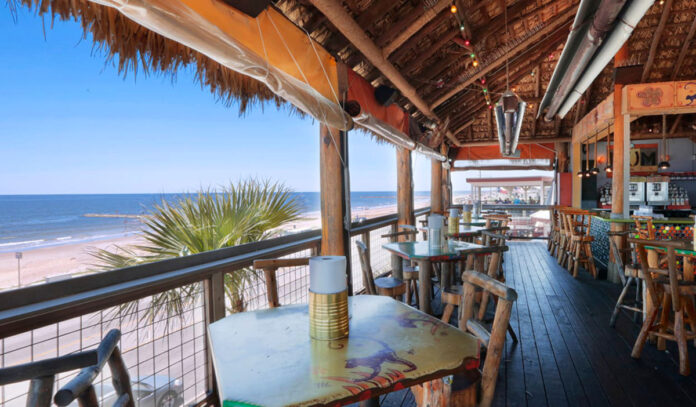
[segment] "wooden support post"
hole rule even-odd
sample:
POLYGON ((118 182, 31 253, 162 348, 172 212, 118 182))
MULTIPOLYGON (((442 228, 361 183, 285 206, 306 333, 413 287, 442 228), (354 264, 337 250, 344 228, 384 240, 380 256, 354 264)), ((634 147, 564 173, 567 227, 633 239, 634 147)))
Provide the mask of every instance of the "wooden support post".
POLYGON ((581 203, 582 199, 581 195, 582 185, 582 178, 577 177, 576 174, 577 172, 582 170, 582 143, 573 143, 572 150, 572 187, 572 206, 576 208, 581 208, 581 203))
MULTIPOLYGON (((627 218, 629 214, 629 201, 625 194, 629 187, 630 175, 630 117, 622 115, 622 84, 614 84, 614 125, 613 148, 612 201, 611 218, 627 218)), ((607 279, 616 282, 620 280, 618 273, 624 272, 617 269, 612 255, 609 262, 607 279)), ((619 66, 628 59, 628 48, 624 44, 615 57, 615 67, 619 66)), ((617 232, 625 230, 625 225, 617 222, 612 222, 609 230, 617 232)), ((626 245, 625 239, 620 236, 614 236, 618 249, 623 249, 626 245)))
POLYGON ((440 213, 443 211, 442 192, 442 163, 432 158, 431 177, 431 213, 440 213))
MULTIPOLYGON (((415 226, 413 181, 412 170, 412 162, 411 151, 397 148, 397 201, 398 223, 402 225, 411 225, 415 226)), ((404 237, 399 237, 399 240, 404 240, 404 237)))
MULTIPOLYGON (((206 325, 207 327, 212 323, 225 317, 226 308, 225 307, 225 298, 224 275, 223 271, 212 275, 203 282, 206 325)), ((213 368, 211 348, 207 348, 207 368, 206 385, 208 390, 215 392, 216 388, 215 372, 213 368)), ((240 304, 232 304, 232 307, 238 307, 240 304)))
POLYGON ((320 128, 320 170, 322 242, 321 255, 327 255, 346 256, 347 262, 347 274, 349 294, 352 294, 350 243, 350 215, 348 157, 347 138, 345 133, 322 124, 320 128))

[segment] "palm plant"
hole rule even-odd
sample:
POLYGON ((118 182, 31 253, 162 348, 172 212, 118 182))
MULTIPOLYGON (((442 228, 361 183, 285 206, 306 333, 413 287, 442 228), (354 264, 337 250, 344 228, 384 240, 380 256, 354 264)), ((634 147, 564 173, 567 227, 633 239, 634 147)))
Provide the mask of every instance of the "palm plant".
MULTIPOLYGON (((300 218, 301 204, 283 184, 263 180, 249 179, 232 184, 220 191, 205 190, 192 196, 184 196, 171 203, 163 199, 144 220, 143 244, 127 247, 116 246, 114 250, 95 249, 89 252, 96 260, 95 266, 100 270, 111 270, 214 250, 266 239, 277 233, 278 228, 300 218)), ((141 317, 151 323, 156 317, 179 315, 196 301, 196 285, 190 285, 153 295, 146 311, 141 317)), ((231 312, 242 311, 244 302, 243 291, 259 277, 253 269, 245 269, 225 275, 225 290, 231 312)), ((120 309, 121 315, 138 315, 138 305, 136 301, 122 305, 120 309)))

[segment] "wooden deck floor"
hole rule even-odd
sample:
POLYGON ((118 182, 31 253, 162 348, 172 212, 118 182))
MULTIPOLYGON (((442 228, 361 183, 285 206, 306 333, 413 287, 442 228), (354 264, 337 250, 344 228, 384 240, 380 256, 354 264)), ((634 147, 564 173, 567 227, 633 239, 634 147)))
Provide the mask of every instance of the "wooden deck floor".
MULTIPOLYGON (((519 337, 519 343, 515 344, 508 336, 497 387, 495 406, 696 406, 696 377, 681 377, 678 373, 676 347, 670 344, 667 352, 660 352, 652 345, 646 345, 642 359, 637 361, 630 358, 630 352, 640 327, 625 314, 620 315, 615 329, 607 325, 621 287, 606 281, 594 281, 585 271, 575 280, 549 256, 544 242, 525 242, 511 242, 504 264, 508 284, 517 290, 519 297, 513 309, 511 322, 519 337)), ((398 392, 384 397, 382 405, 408 407, 415 405, 411 392, 398 392)), ((689 346, 691 363, 696 372, 696 348, 689 346)))

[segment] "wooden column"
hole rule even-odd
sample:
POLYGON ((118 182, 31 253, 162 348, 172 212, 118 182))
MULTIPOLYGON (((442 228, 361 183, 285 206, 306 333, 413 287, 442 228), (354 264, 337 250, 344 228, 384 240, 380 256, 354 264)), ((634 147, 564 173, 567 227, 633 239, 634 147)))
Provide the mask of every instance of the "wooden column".
MULTIPOLYGON (((622 84, 614 84, 614 124, 613 147, 612 200, 611 218, 629 218, 629 200, 625 194, 629 187, 630 175, 630 118, 622 114, 622 84)), ((608 270, 608 279, 615 282, 619 281, 618 273, 622 272, 616 268, 612 253, 611 255, 608 270)), ((615 67, 621 66, 628 59, 628 49, 625 44, 615 56, 615 67)), ((625 230, 624 224, 618 223, 612 223, 609 229, 613 231, 621 231, 625 230)), ((625 247, 626 241, 620 237, 614 237, 620 250, 625 247)))
POLYGON ((571 168, 572 176, 572 206, 576 208, 580 208, 582 199, 581 195, 582 183, 582 178, 577 177, 576 173, 582 169, 582 143, 573 143, 572 150, 572 170, 571 168))
POLYGON ((333 128, 326 127, 323 123, 320 127, 320 156, 321 222, 322 238, 321 255, 331 255, 346 256, 349 291, 352 295, 350 243, 350 214, 348 160, 347 138, 345 133, 333 128))
POLYGON ((397 202, 398 224, 403 225, 415 225, 414 206, 414 192, 412 170, 412 160, 411 151, 404 148, 397 148, 397 202))
MULTIPOLYGON (((447 211, 447 209, 452 203, 452 195, 451 174, 450 167, 442 169, 442 177, 441 181, 442 185, 442 194, 443 210, 447 211)), ((447 145, 443 143, 441 147, 441 152, 443 155, 448 156, 448 149, 447 145)))
POLYGON ((443 211, 442 188, 442 163, 432 158, 431 177, 431 213, 440 213, 443 211))
MULTIPOLYGON (((398 225, 410 225, 415 226, 414 203, 414 192, 412 170, 412 156, 410 150, 403 148, 397 148, 396 154, 397 156, 397 201, 398 225)), ((396 278, 403 279, 402 259, 395 255, 391 255, 392 274, 396 278)), ((398 241, 406 241, 406 236, 399 236, 398 241)), ((396 228, 393 228, 393 232, 400 231, 396 228)))

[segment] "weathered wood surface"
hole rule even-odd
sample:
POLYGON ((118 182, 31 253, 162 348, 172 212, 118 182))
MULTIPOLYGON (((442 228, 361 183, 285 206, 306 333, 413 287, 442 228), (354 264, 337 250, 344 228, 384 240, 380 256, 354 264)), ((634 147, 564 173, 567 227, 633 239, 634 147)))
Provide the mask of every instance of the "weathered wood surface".
POLYGON ((459 372, 474 371, 479 355, 479 347, 475 338, 390 298, 374 296, 354 296, 349 299, 350 316, 350 337, 336 341, 317 341, 309 339, 307 305, 286 306, 273 309, 234 314, 209 326, 211 349, 213 353, 220 399, 223 403, 242 402, 265 406, 331 405, 355 402, 459 372))

